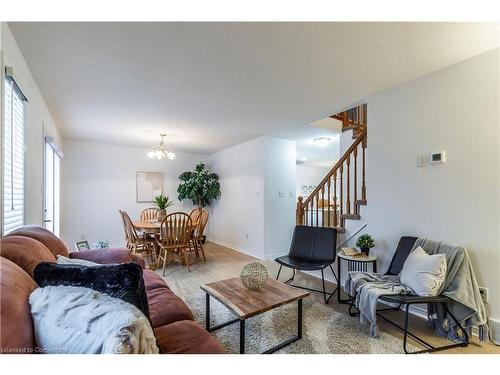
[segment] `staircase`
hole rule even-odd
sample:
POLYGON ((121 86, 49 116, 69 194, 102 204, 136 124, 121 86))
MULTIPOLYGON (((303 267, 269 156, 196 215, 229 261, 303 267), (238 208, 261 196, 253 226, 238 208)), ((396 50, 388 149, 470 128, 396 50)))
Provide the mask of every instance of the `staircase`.
POLYGON ((363 105, 355 107, 331 116, 329 117, 331 118, 342 121, 342 131, 353 129, 353 139, 356 139, 360 135, 363 128, 366 128, 367 122, 367 104, 363 104, 363 105))
POLYGON ((353 130, 353 137, 354 141, 317 187, 306 199, 298 197, 296 212, 296 225, 302 225, 328 227, 335 227, 340 234, 345 232, 346 220, 361 220, 360 207, 367 204, 365 173, 365 152, 367 145, 367 106, 364 104, 329 117, 342 121, 342 131, 353 130))

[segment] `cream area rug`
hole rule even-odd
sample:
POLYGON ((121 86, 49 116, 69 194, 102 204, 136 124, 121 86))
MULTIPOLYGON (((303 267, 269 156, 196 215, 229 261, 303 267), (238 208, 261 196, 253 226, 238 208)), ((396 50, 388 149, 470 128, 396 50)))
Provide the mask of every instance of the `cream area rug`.
MULTIPOLYGON (((275 353, 330 354, 394 354, 403 353, 402 339, 396 338, 379 330, 379 338, 369 338, 369 324, 362 325, 357 317, 351 317, 346 313, 337 312, 330 307, 320 303, 314 303, 305 298, 303 306, 303 335, 302 339, 283 348, 275 353)), ((292 303, 251 318, 246 321, 246 353, 260 353, 295 335, 297 327, 297 303, 292 303)), ((229 353, 239 353, 239 323, 235 323, 210 333, 225 349, 229 353)), ((205 328, 205 293, 183 298, 193 312, 196 321, 205 328)), ((213 298, 210 298, 211 308, 211 326, 230 320, 235 317, 229 310, 213 298)), ((416 347, 409 345, 413 351, 416 347)))

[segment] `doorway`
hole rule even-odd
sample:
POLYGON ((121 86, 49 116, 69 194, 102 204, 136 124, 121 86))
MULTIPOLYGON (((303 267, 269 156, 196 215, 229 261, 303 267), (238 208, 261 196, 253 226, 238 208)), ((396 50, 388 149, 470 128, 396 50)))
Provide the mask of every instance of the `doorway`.
POLYGON ((44 227, 49 230, 57 236, 60 234, 60 168, 61 154, 55 145, 52 137, 45 137, 44 152, 44 193, 43 216, 44 227))

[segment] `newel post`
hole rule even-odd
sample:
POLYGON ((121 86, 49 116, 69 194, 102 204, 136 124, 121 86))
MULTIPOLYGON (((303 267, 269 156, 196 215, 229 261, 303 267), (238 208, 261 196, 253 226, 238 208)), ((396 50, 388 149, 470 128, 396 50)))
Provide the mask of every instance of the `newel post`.
POLYGON ((299 195, 296 210, 296 224, 299 225, 304 225, 304 212, 303 197, 299 195))

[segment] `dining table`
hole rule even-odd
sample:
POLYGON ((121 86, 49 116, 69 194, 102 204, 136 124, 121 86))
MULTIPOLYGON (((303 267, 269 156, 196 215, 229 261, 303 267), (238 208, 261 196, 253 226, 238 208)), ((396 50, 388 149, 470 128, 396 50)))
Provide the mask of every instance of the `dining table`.
POLYGON ((146 220, 137 220, 132 222, 133 226, 138 230, 144 233, 151 234, 159 234, 160 232, 160 222, 158 221, 146 220))
MULTIPOLYGON (((136 220, 131 222, 136 230, 140 231, 146 234, 155 236, 160 234, 160 226, 161 222, 154 220, 136 220)), ((152 262, 148 268, 152 270, 157 269, 157 264, 152 262)), ((194 222, 196 223, 192 223, 191 230, 192 235, 195 229, 199 222, 194 222)), ((155 242, 155 251, 158 257, 159 248, 155 242)))
MULTIPOLYGON (((144 233, 151 234, 159 234, 160 232, 160 226, 161 222, 159 221, 147 220, 137 220, 132 222, 133 226, 138 230, 144 233)), ((193 224, 192 222, 191 228, 194 230, 198 224, 198 222, 194 222, 193 224)))

